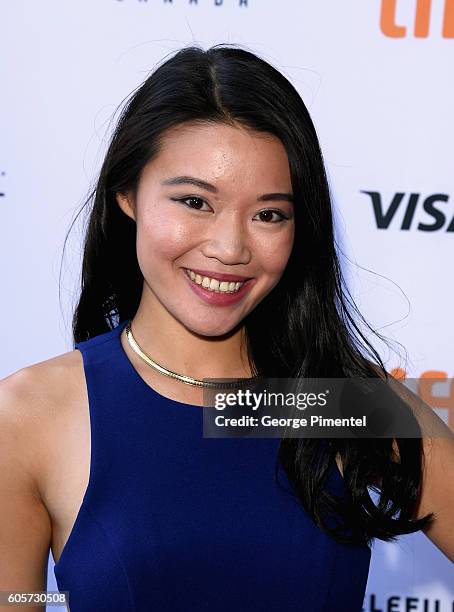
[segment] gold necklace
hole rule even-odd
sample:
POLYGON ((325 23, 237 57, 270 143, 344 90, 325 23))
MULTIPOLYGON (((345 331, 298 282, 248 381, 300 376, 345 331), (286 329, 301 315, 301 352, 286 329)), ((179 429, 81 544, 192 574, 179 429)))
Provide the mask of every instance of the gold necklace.
POLYGON ((255 376, 250 378, 240 379, 236 379, 232 382, 225 382, 225 383, 199 380, 186 375, 181 375, 166 368, 155 361, 146 353, 143 350, 134 338, 131 328, 131 321, 129 321, 125 327, 126 337, 131 348, 138 356, 150 366, 160 373, 189 385, 210 388, 233 388, 241 384, 256 380, 259 377, 255 376))

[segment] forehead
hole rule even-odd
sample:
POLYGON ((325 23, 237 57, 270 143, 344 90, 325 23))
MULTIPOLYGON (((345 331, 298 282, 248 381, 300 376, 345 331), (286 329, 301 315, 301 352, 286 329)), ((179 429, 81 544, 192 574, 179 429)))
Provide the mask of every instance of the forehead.
POLYGON ((167 130, 161 138, 159 152, 144 170, 143 176, 152 175, 158 180, 178 175, 192 175, 210 182, 216 182, 219 189, 230 189, 236 185, 243 187, 248 186, 255 190, 259 181, 261 189, 273 188, 290 189, 291 181, 287 153, 281 141, 272 134, 253 131, 245 128, 215 123, 184 123, 167 130))

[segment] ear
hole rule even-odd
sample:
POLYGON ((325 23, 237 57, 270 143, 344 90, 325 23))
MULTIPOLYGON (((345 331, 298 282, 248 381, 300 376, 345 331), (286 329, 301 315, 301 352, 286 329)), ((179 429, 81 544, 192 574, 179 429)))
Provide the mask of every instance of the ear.
POLYGON ((135 202, 131 194, 116 193, 116 199, 118 204, 123 212, 128 216, 134 220, 136 220, 135 213, 135 202))

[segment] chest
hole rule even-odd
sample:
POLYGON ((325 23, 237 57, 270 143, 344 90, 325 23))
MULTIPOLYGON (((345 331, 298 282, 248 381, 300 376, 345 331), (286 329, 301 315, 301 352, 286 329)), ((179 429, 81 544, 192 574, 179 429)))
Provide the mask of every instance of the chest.
POLYGON ((122 610, 160 609, 165 610, 225 610, 240 609, 261 610, 304 609, 323 610, 328 596, 327 583, 335 590, 342 583, 343 593, 348 592, 350 607, 355 598, 360 601, 367 576, 370 550, 361 547, 350 549, 337 544, 316 526, 290 492, 284 475, 279 476, 280 486, 274 480, 274 460, 275 440, 200 440, 196 445, 191 439, 177 436, 163 438, 149 430, 149 445, 123 441, 123 455, 111 457, 108 477, 95 466, 90 479, 88 492, 56 571, 59 586, 83 597, 94 597, 95 586, 101 581, 110 585, 108 596, 124 602, 122 610), (337 578, 335 574, 355 564, 355 574, 337 578), (79 567, 91 567, 81 583, 79 567))

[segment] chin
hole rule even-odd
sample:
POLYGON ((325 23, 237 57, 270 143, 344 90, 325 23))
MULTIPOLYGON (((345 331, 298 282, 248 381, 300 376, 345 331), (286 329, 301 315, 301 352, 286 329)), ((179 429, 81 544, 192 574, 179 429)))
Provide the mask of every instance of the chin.
POLYGON ((215 323, 214 321, 211 326, 206 320, 197 324, 193 323, 185 324, 185 327, 191 332, 201 336, 214 337, 219 337, 227 334, 233 330, 238 324, 237 322, 231 324, 221 323, 222 322, 215 323))

